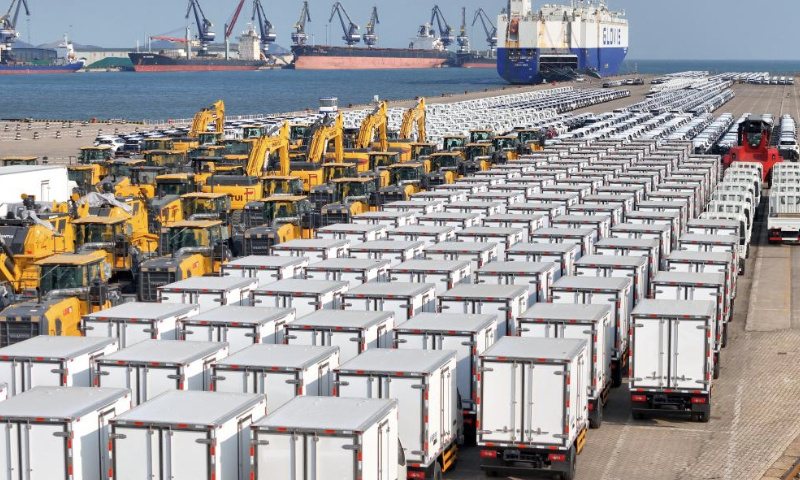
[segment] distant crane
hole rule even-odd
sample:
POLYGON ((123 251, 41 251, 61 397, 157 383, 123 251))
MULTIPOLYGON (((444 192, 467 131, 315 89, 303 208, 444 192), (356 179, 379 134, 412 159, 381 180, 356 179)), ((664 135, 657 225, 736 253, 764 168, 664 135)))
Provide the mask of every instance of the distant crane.
POLYGON ((19 36, 17 29, 17 22, 22 7, 24 6, 26 16, 30 17, 30 11, 26 0, 12 0, 7 12, 0 18, 0 41, 5 47, 5 55, 10 58, 10 52, 13 44, 19 36))
POLYGON ((292 33, 291 38, 295 46, 296 45, 305 45, 308 39, 308 36, 305 31, 306 22, 311 22, 311 20, 308 1, 304 1, 299 20, 295 25, 295 32, 292 33))
POLYGON ((482 8, 479 8, 475 13, 472 24, 474 26, 478 19, 480 19, 484 30, 486 34, 486 41, 493 53, 496 49, 498 40, 497 39, 497 28, 482 8))
POLYGON ((470 53, 470 42, 469 37, 467 33, 466 14, 466 7, 462 7, 462 23, 460 29, 459 34, 456 40, 459 46, 459 53, 470 53))
POLYGON ((240 1, 230 21, 230 23, 225 25, 224 35, 225 49, 225 57, 229 59, 229 38, 233 32, 236 23, 242 10, 245 0, 240 0, 240 1))
POLYGON ((440 37, 440 40, 445 48, 451 45, 454 41, 453 34, 453 29, 447 22, 443 14, 438 5, 435 5, 432 10, 431 19, 429 23, 433 25, 435 20, 438 27, 440 37))
POLYGON ((208 45, 214 42, 216 35, 211 29, 214 24, 207 19, 199 3, 199 0, 189 0, 188 8, 185 18, 189 18, 193 13, 198 31, 197 37, 200 43, 200 50, 199 55, 209 55, 208 50, 208 45))
POLYGON ((334 17, 338 14, 344 34, 343 39, 348 46, 353 46, 361 41, 361 36, 357 31, 361 28, 353 22, 340 2, 336 2, 332 8, 329 23, 333 21, 334 17))
POLYGON ((253 0, 253 11, 251 19, 253 21, 257 21, 260 30, 261 44, 262 51, 267 52, 269 51, 269 45, 275 42, 277 38, 277 34, 273 31, 274 26, 267 18, 262 4, 260 0, 253 0))
POLYGON ((363 36, 363 40, 366 45, 371 47, 376 45, 378 41, 378 36, 375 32, 375 26, 380 23, 378 15, 377 6, 373 6, 371 16, 369 21, 366 25, 366 32, 363 36))

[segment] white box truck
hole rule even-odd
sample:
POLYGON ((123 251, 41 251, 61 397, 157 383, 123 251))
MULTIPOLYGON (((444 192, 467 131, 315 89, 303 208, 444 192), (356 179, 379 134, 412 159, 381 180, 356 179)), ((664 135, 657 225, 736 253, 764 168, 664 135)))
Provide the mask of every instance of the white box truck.
POLYGON ((444 212, 478 213, 482 218, 501 213, 506 213, 506 205, 500 202, 486 201, 457 201, 444 204, 444 212))
POLYGON ((284 340, 287 345, 334 346, 339 348, 340 362, 346 362, 370 348, 391 348, 391 332, 395 325, 393 313, 388 311, 361 311, 319 310, 286 325, 284 340))
POLYGON ((678 249, 686 251, 727 253, 731 255, 732 260, 738 265, 738 274, 742 276, 745 272, 746 258, 746 254, 742 255, 739 238, 729 235, 716 235, 694 234, 685 234, 678 240, 678 249))
POLYGON ((553 227, 540 229, 533 232, 530 238, 532 243, 556 244, 568 243, 577 245, 579 249, 576 259, 584 255, 588 255, 594 253, 594 245, 597 241, 596 230, 589 228, 579 228, 553 227))
POLYGON ((392 282, 364 284, 349 291, 343 297, 343 305, 345 310, 370 311, 384 311, 394 313, 394 325, 400 325, 415 315, 425 312, 434 312, 436 308, 436 294, 435 285, 431 283, 392 282))
POLYGON ((127 412, 131 408, 130 393, 127 389, 76 387, 38 387, 0 403, 0 416, 2 420, 0 469, 8 480, 48 480, 61 479, 84 480, 106 480, 110 467, 107 456, 109 436, 109 421, 117 415, 127 412))
POLYGON ((261 255, 253 255, 232 260, 221 267, 221 275, 229 277, 254 278, 258 279, 261 286, 279 280, 291 278, 302 278, 304 274, 304 270, 309 262, 307 258, 301 257, 271 256, 261 255))
POLYGON ((436 294, 443 293, 459 284, 466 283, 471 283, 471 262, 462 260, 436 260, 418 259, 405 262, 390 269, 390 282, 419 283, 429 283, 435 285, 436 294))
POLYGON ((341 365, 335 372, 337 397, 375 398, 398 400, 399 416, 399 439, 404 452, 411 478, 441 478, 441 474, 454 467, 457 456, 457 445, 463 441, 463 427, 461 411, 458 404, 456 364, 456 352, 451 350, 426 350, 372 349, 341 365), (423 476, 411 474, 419 471, 423 476))
POLYGON ((539 302, 548 302, 550 293, 550 286, 553 282, 560 267, 553 262, 496 261, 492 262, 475 272, 475 283, 490 285, 516 285, 528 287, 528 307, 539 302))
POLYGON ((202 391, 207 389, 210 382, 210 367, 213 362, 228 355, 227 343, 160 340, 146 340, 135 345, 96 359, 96 385, 101 387, 128 388, 131 392, 131 401, 133 405, 138 405, 146 402, 165 392, 173 390, 189 390, 202 391))
POLYGON ((479 314, 485 314, 496 315, 498 320, 497 327, 497 338, 508 335, 512 336, 516 335, 516 318, 528 308, 528 288, 524 286, 510 285, 462 284, 448 291, 438 297, 440 311, 444 313, 479 314))
POLYGON ((351 246, 350 251, 351 258, 386 260, 390 261, 390 268, 398 264, 412 259, 421 257, 423 253, 424 243, 419 241, 379 240, 380 241, 368 242, 351 246))
POLYGON ((178 336, 180 340, 215 342, 228 342, 230 354, 254 344, 264 343, 271 344, 283 343, 284 325, 295 320, 295 309, 240 306, 233 306, 229 305, 210 310, 188 318, 179 322, 178 326, 179 332, 178 336))
POLYGON ((477 213, 451 212, 435 212, 430 214, 420 215, 416 218, 419 225, 432 226, 438 226, 453 227, 457 229, 461 229, 470 227, 480 225, 482 217, 477 213))
POLYGON ((360 259, 350 258, 337 258, 322 261, 308 265, 305 270, 305 278, 312 280, 340 281, 348 283, 349 288, 353 288, 364 283, 375 282, 383 282, 388 281, 388 272, 390 264, 389 260, 360 259))
POLYGON ((251 292, 251 305, 258 306, 289 309, 294 307, 296 316, 298 318, 318 310, 329 309, 340 309, 342 300, 342 296, 347 290, 348 286, 347 282, 301 279, 286 279, 256 289, 251 292))
POLYGON ((110 465, 109 480, 169 479, 174 480, 246 480, 250 479, 249 456, 252 423, 266 414, 266 400, 263 395, 230 393, 173 391, 166 393, 111 420, 110 465))
POLYGON ((633 223, 623 223, 612 228, 611 237, 623 239, 647 239, 659 241, 659 258, 661 262, 659 269, 663 268, 663 262, 672 250, 671 228, 666 225, 632 224, 633 223))
POLYGON ((618 278, 580 277, 563 277, 554 283, 551 289, 552 303, 585 304, 612 305, 615 329, 614 348, 612 352, 612 384, 615 388, 621 386, 628 359, 628 337, 630 313, 633 307, 631 300, 633 287, 631 278, 618 278))
POLYGON ((641 419, 647 414, 662 412, 689 412, 693 420, 706 422, 710 420, 714 340, 712 334, 715 322, 714 302, 697 300, 680 302, 672 300, 658 300, 646 299, 639 303, 632 312, 631 333, 631 357, 629 373, 629 384, 633 419, 641 419))
POLYGON ((430 226, 416 224, 418 225, 409 225, 393 229, 387 231, 387 239, 393 241, 420 241, 427 245, 438 243, 455 239, 455 228, 444 226, 430 226))
POLYGON ((356 224, 373 225, 381 225, 387 228, 396 228, 417 223, 417 216, 414 212, 391 211, 373 211, 362 213, 354 216, 352 221, 356 224))
POLYGON ((648 296, 650 283, 649 274, 649 262, 645 257, 629 256, 595 255, 588 255, 578 260, 575 265, 575 275, 590 277, 610 277, 631 278, 633 282, 631 305, 648 296))
POLYGON ((300 395, 331 396, 333 391, 333 370, 339 366, 339 348, 334 346, 281 345, 270 345, 261 344, 250 346, 236 353, 215 362, 212 366, 210 391, 264 394, 267 398, 267 412, 271 413, 295 397, 300 395))
POLYGON ((370 241, 385 239, 387 228, 382 225, 370 225, 347 223, 338 223, 322 227, 316 230, 316 234, 317 238, 331 240, 347 240, 352 244, 370 241))
POLYGON ((272 246, 272 255, 302 257, 308 258, 309 263, 314 263, 331 258, 338 258, 347 257, 349 248, 351 242, 346 240, 310 239, 296 239, 281 243, 272 246))
POLYGON ((192 277, 170 284, 158 287, 159 303, 198 304, 201 312, 226 305, 248 305, 251 291, 258 287, 258 278, 210 277, 192 277))
POLYGON ((586 340, 570 339, 508 337, 499 340, 482 355, 478 370, 481 376, 478 416, 479 427, 477 440, 482 470, 492 476, 502 473, 512 474, 523 471, 540 471, 560 473, 562 478, 570 480, 574 479, 576 458, 585 445, 588 422, 588 406, 586 366, 588 360, 586 340))
POLYGON ((96 358, 118 351, 119 340, 111 338, 63 337, 41 335, 0 349, 0 383, 7 384, 7 397, 18 395, 37 386, 92 387, 94 382, 93 370, 96 358))
POLYGON ((449 241, 427 246, 425 246, 423 254, 424 258, 431 260, 445 261, 466 260, 471 262, 471 271, 475 271, 485 265, 502 257, 498 257, 499 247, 497 243, 487 242, 469 242, 449 241))
POLYGON ((399 201, 387 203, 382 205, 382 211, 389 212, 395 211, 398 212, 410 212, 417 215, 443 211, 444 200, 432 200, 428 202, 410 200, 408 201, 399 201))
POLYGON ((253 444, 251 450, 251 480, 406 480, 406 465, 398 438, 399 425, 397 401, 380 399, 307 397, 296 398, 277 411, 258 421, 252 427, 253 444))
POLYGON ((568 214, 556 217, 552 220, 551 225, 554 228, 581 229, 590 228, 595 231, 594 243, 598 240, 609 236, 612 225, 612 217, 608 214, 588 214, 584 215, 568 214))
POLYGON ((681 251, 672 251, 666 262, 667 266, 666 271, 693 273, 717 273, 724 274, 729 286, 729 290, 731 293, 731 317, 733 314, 738 284, 738 277, 736 265, 732 263, 730 256, 726 253, 681 251))
POLYGON ((547 227, 549 222, 545 215, 539 214, 505 213, 507 214, 499 214, 484 218, 482 222, 484 227, 509 228, 523 228, 523 242, 528 242, 533 231, 538 229, 547 227))
POLYGON ((523 203, 515 204, 507 208, 507 214, 541 215, 544 217, 543 229, 549 227, 553 218, 557 216, 566 214, 567 206, 562 203, 536 202, 527 202, 523 203))
POLYGON ((650 281, 661 268, 660 249, 660 241, 651 239, 612 238, 607 238, 598 242, 595 247, 595 254, 600 255, 625 256, 643 256, 648 262, 648 286, 650 281))
POLYGON ((456 232, 456 237, 459 242, 494 243, 498 245, 497 258, 504 258, 506 251, 514 245, 528 240, 524 229, 520 228, 512 228, 477 226, 475 227, 466 228, 456 232))
POLYGON ((551 243, 519 243, 506 252, 506 260, 512 262, 536 262, 555 263, 557 267, 554 279, 573 274, 575 262, 579 256, 581 247, 574 243, 558 243, 552 244, 551 243))
POLYGON ((530 308, 518 318, 518 329, 521 337, 554 338, 565 338, 582 339, 587 342, 588 353, 586 361, 589 420, 591 428, 598 428, 602 425, 604 408, 612 388, 611 367, 615 335, 615 326, 613 320, 613 313, 610 305, 578 304, 571 305, 548 303, 540 303, 530 308))
POLYGON ((85 336, 90 337, 115 338, 119 340, 119 348, 125 348, 147 339, 168 340, 177 340, 177 325, 179 321, 199 313, 200 309, 199 305, 188 305, 180 304, 129 302, 98 312, 87 314, 82 317, 81 328, 85 336))
POLYGON ((37 201, 50 203, 55 202, 67 202, 70 198, 74 183, 69 180, 66 166, 29 165, 0 166, 0 204, 17 203, 23 194, 35 196, 37 201))
POLYGON ((633 224, 663 224, 671 227, 670 236, 674 247, 683 230, 683 224, 679 213, 672 211, 664 211, 658 212, 637 210, 629 213, 626 217, 626 222, 633 224))

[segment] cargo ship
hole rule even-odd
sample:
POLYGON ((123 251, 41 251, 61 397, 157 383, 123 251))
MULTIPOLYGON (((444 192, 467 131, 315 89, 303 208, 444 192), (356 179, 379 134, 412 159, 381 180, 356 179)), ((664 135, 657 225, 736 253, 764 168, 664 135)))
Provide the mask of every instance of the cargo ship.
POLYGON ((454 62, 454 66, 462 68, 497 68, 497 57, 490 52, 470 52, 468 53, 457 53, 454 62))
POLYGON ((53 59, 23 60, 19 59, 24 51, 30 49, 20 49, 19 56, 13 54, 14 50, 4 46, 0 50, 0 75, 46 74, 57 74, 74 73, 83 68, 85 62, 76 60, 73 44, 72 44, 65 35, 63 42, 54 50, 48 50, 34 49, 40 52, 44 52, 51 53, 53 59))
POLYGON ((511 84, 535 84, 551 81, 572 79, 582 73, 600 78, 617 74, 628 51, 628 21, 624 18, 624 12, 611 12, 603 0, 596 2, 582 2, 578 5, 543 5, 537 13, 532 9, 531 0, 510 0, 507 12, 498 16, 498 35, 497 68, 499 75, 511 84))

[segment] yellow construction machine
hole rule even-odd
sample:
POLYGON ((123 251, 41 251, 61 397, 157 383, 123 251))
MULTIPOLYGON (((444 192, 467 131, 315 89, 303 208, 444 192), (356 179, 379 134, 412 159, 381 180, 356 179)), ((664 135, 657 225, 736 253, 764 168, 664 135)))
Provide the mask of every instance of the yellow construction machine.
POLYGON ((437 148, 437 143, 413 142, 408 145, 411 147, 411 160, 416 161, 423 157, 428 156, 436 152, 437 148))
POLYGON ((465 146, 463 150, 463 157, 462 168, 459 173, 463 176, 481 171, 487 170, 491 168, 494 150, 492 143, 470 143, 465 146))
POLYGON ((379 190, 375 204, 376 208, 387 203, 398 201, 408 201, 412 195, 420 192, 423 188, 424 181, 429 171, 429 163, 425 161, 423 162, 407 162, 393 165, 387 168, 390 175, 390 186, 383 188, 379 190))
POLYGON ((0 159, 2 166, 30 165, 37 165, 38 161, 38 157, 32 156, 7 156, 0 159))
POLYGON ((459 170, 463 168, 463 158, 459 152, 437 152, 427 158, 430 163, 429 173, 425 176, 425 180, 422 185, 426 190, 439 185, 452 184, 461 176, 459 170))
POLYGON ((501 164, 518 159, 521 146, 518 135, 510 135, 496 136, 493 141, 494 151, 492 154, 492 162, 496 164, 501 164))
POLYGON ((335 191, 336 201, 323 206, 321 210, 322 218, 322 227, 338 223, 351 223, 354 216, 370 211, 370 206, 375 205, 377 201, 376 197, 378 190, 375 179, 367 177, 356 177, 352 178, 340 178, 333 181, 332 185, 335 191))
MULTIPOLYGON (((402 141, 411 141, 415 125, 417 130, 416 142, 426 142, 426 102, 424 97, 420 97, 416 105, 404 113, 398 138, 402 141)), ((412 154, 412 160, 417 157, 412 154)))
POLYGON ((224 132, 225 116, 225 103, 221 100, 219 100, 209 107, 201 109, 194 117, 189 133, 189 137, 198 139, 200 145, 214 145, 224 132), (215 129, 210 133, 207 128, 213 121, 215 129))
POLYGON ((114 154, 110 146, 105 145, 80 148, 77 164, 67 166, 68 178, 76 183, 81 194, 85 194, 94 190, 96 185, 105 177, 107 172, 106 163, 113 159, 114 154))
POLYGON ((309 192, 313 186, 323 184, 323 163, 325 163, 327 150, 330 143, 334 143, 333 159, 334 163, 342 163, 344 159, 343 136, 343 119, 341 113, 333 119, 326 117, 320 124, 315 126, 314 132, 311 143, 304 159, 300 161, 291 161, 290 168, 290 175, 301 178, 304 184, 304 191, 309 192))
POLYGON ((180 171, 187 163, 187 155, 186 151, 176 149, 172 150, 154 150, 145 152, 143 156, 147 166, 153 166, 164 167, 172 171, 180 171))
POLYGON ((443 151, 447 152, 458 151, 462 151, 465 147, 469 140, 469 136, 454 134, 443 136, 443 151))
POLYGON ((469 131, 469 143, 475 143, 486 142, 491 143, 494 137, 494 131, 489 129, 474 129, 469 131))
POLYGON ((547 137, 547 132, 540 128, 533 128, 531 129, 522 129, 516 130, 519 146, 521 151, 518 153, 525 154, 537 151, 543 151, 547 137))
POLYGON ((319 222, 312 203, 304 196, 279 195, 252 202, 246 206, 243 218, 243 223, 246 228, 240 240, 234 237, 234 243, 239 255, 270 255, 272 246, 276 244, 296 239, 307 239, 314 238, 314 234, 319 222))

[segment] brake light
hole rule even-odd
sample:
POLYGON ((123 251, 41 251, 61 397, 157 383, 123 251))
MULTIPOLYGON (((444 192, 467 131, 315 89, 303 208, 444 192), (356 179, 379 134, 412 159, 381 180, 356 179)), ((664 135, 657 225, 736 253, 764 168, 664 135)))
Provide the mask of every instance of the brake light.
POLYGON ((483 458, 496 458, 498 454, 498 452, 493 450, 481 450, 480 453, 480 457, 483 458))
POLYGON ((643 402, 647 401, 647 399, 646 395, 631 395, 631 401, 634 402, 643 402))
POLYGON ((707 402, 707 398, 703 397, 691 397, 691 403, 694 404, 706 404, 707 402))
POLYGON ((412 479, 425 479, 425 475, 424 472, 418 471, 411 471, 407 472, 407 478, 412 479))
POLYGON ((552 462, 555 461, 560 461, 558 462, 566 461, 566 455, 564 454, 549 454, 548 456, 548 460, 552 462))

